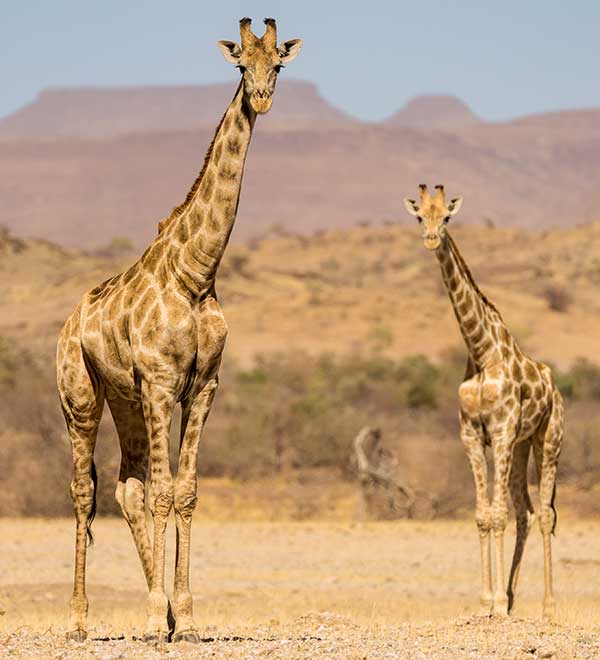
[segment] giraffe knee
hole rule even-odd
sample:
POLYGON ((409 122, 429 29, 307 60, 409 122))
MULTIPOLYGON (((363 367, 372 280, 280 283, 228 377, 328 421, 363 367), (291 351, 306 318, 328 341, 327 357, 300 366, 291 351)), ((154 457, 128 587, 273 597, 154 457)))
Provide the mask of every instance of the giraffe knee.
POLYGON ((124 482, 118 482, 115 494, 115 498, 119 504, 123 514, 128 522, 134 523, 145 516, 145 498, 144 485, 139 479, 129 478, 124 482))
POLYGON ((89 517, 92 512, 94 505, 94 491, 95 487, 91 474, 87 473, 76 475, 73 479, 70 486, 70 492, 73 503, 76 516, 80 516, 89 517))
POLYGON ((175 485, 174 500, 174 506, 175 512, 184 516, 191 516, 196 507, 197 501, 197 481, 195 477, 178 480, 175 485))
POLYGON ((503 531, 507 527, 508 521, 508 506, 504 503, 498 503, 493 507, 492 514, 492 527, 494 531, 503 531))
POLYGON ((489 508, 483 509, 478 508, 476 512, 476 524, 479 531, 480 535, 485 535, 491 530, 492 526, 492 519, 491 514, 489 508))
POLYGON ((151 492, 150 503, 150 509, 153 516, 157 515, 167 517, 172 509, 174 502, 174 486, 172 477, 160 480, 152 479, 150 483, 151 492))
POLYGON ((539 524, 541 533, 544 535, 550 534, 554 530, 556 518, 556 514, 553 508, 546 506, 542 505, 540 509, 539 524))

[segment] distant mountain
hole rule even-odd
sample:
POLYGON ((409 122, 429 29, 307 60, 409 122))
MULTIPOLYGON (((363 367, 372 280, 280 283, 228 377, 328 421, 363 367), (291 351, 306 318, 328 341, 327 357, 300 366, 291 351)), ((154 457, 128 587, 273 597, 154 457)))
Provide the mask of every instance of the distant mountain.
MULTIPOLYGON (((532 228, 572 225, 600 218, 600 110, 569 111, 535 115, 504 123, 481 122, 458 100, 448 96, 415 99, 393 117, 379 124, 355 121, 328 104, 312 84, 282 80, 270 115, 259 117, 248 158, 234 241, 262 235, 273 225, 295 233, 350 226, 362 221, 396 219, 409 224, 401 202, 404 195, 415 194, 418 183, 445 184, 449 194, 463 194, 466 199, 459 221, 468 223, 488 219, 499 225, 532 228)), ((36 102, 0 122, 0 223, 21 235, 39 236, 63 244, 90 247, 106 244, 114 236, 127 236, 141 247, 154 237, 158 221, 183 199, 201 167, 206 149, 236 85, 118 90, 73 90, 42 93, 36 102)))
POLYGON ((412 99, 402 108, 385 121, 389 125, 428 130, 452 130, 465 127, 479 122, 479 119, 462 100, 450 95, 426 95, 412 99))
MULTIPOLYGON (((0 138, 22 139, 58 137, 106 138, 135 133, 182 131, 215 126, 235 93, 235 83, 212 84, 214 85, 115 88, 87 88, 53 89, 42 91, 34 101, 0 121, 0 138)), ((269 121, 270 129, 284 124, 287 128, 311 125, 317 122, 319 126, 350 121, 349 117, 326 102, 320 95, 315 85, 304 81, 280 80, 277 85, 276 98, 269 121)))

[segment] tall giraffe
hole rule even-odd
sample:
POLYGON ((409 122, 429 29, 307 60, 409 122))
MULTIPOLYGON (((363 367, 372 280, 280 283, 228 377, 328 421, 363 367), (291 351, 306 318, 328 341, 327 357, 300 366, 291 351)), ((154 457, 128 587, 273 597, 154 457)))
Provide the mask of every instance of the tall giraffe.
POLYGON ((551 536, 556 524, 555 497, 557 465, 563 439, 564 419, 562 397, 553 382, 550 367, 529 358, 520 350, 497 309, 479 289, 447 228, 448 221, 460 210, 462 198, 458 197, 446 203, 443 186, 437 186, 433 197, 422 184, 419 203, 406 197, 404 203, 409 213, 417 218, 422 227, 425 247, 436 252, 445 284, 469 354, 464 382, 459 387, 460 411, 460 434, 473 471, 476 490, 476 520, 480 538, 482 578, 481 614, 506 616, 512 607, 526 538, 535 518, 527 487, 527 463, 532 448, 540 482, 540 503, 539 520, 544 550, 545 593, 543 603, 544 617, 552 617, 554 612, 552 581, 551 536), (509 489, 515 509, 517 533, 508 589, 505 580, 503 539, 508 517, 507 497, 509 489), (488 482, 485 452, 487 444, 492 446, 494 465, 494 485, 492 502, 488 497, 488 482), (495 536, 496 566, 495 588, 492 593, 491 546, 490 531, 495 536))
POLYGON ((236 217, 244 164, 256 116, 269 111, 279 70, 297 56, 303 42, 298 38, 277 45, 275 20, 265 18, 265 34, 259 38, 252 33, 250 18, 240 20, 241 46, 228 40, 217 43, 225 58, 240 69, 242 77, 234 97, 218 127, 202 168, 185 201, 159 224, 159 236, 132 267, 85 294, 60 333, 57 354, 57 379, 61 403, 72 445, 74 469, 71 490, 77 524, 74 590, 70 605, 69 639, 85 640, 88 603, 85 592, 86 537, 96 509, 96 475, 93 458, 98 426, 106 398, 118 432, 122 455, 116 497, 132 533, 149 589, 145 639, 153 643, 172 639, 196 642, 200 639, 193 619, 189 575, 191 517, 196 504, 196 473, 199 439, 217 388, 219 367, 228 329, 215 293, 215 277, 236 217), (174 507, 177 535, 174 593, 170 604, 164 590, 165 537, 167 517, 174 507), (173 478, 169 465, 169 432, 174 406, 179 402, 182 410, 178 472, 173 478), (154 536, 152 545, 146 528, 144 490, 149 460, 150 466, 149 507, 153 517, 154 536))

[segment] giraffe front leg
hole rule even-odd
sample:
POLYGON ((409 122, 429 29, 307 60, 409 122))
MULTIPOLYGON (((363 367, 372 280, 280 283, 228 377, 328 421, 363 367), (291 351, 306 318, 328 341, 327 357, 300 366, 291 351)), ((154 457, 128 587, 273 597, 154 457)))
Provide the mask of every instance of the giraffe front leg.
POLYGON ((218 384, 217 378, 208 381, 196 398, 185 403, 184 408, 178 472, 176 479, 174 504, 177 529, 177 542, 173 605, 175 620, 175 630, 172 641, 200 642, 200 638, 193 617, 193 601, 189 583, 189 565, 192 515, 196 505, 197 478, 196 476, 198 447, 202 431, 210 410, 218 384))
POLYGON ((479 615, 490 617, 492 610, 493 602, 491 568, 491 546, 490 542, 491 516, 487 490, 488 481, 487 474, 487 466, 484 448, 484 439, 480 423, 470 418, 466 413, 461 411, 461 439, 465 448, 473 473, 476 491, 476 521, 479 535, 480 545, 481 573, 481 590, 479 615))
POLYGON ((510 426, 491 433, 494 456, 494 492, 492 504, 492 526, 495 541, 496 575, 496 580, 493 601, 493 615, 507 618, 509 601, 505 574, 504 535, 508 520, 508 499, 509 483, 515 440, 514 427, 510 426))
POLYGON ((173 506, 174 496, 174 484, 169 465, 169 432, 174 404, 174 396, 169 389, 160 385, 142 381, 142 400, 144 416, 149 442, 150 468, 150 508, 154 524, 154 538, 150 587, 147 610, 147 622, 143 640, 150 643, 158 643, 167 642, 169 633, 168 616, 169 602, 164 589, 165 539, 168 516, 173 506))

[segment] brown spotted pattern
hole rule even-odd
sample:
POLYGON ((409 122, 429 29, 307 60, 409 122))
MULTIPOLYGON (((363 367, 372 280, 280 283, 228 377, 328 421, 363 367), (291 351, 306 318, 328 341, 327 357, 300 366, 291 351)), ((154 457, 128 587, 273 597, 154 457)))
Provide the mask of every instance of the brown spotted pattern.
MULTIPOLYGON (((199 440, 217 388, 219 367, 228 329, 215 294, 215 277, 236 217, 245 160, 256 116, 254 97, 262 89, 258 83, 268 72, 274 88, 273 69, 294 58, 300 46, 298 40, 275 46, 275 22, 269 18, 265 34, 260 40, 251 33, 249 19, 241 20, 242 48, 233 43, 232 57, 242 62, 246 71, 234 97, 218 127, 201 172, 185 201, 160 223, 157 239, 128 271, 114 277, 88 292, 64 325, 59 338, 57 352, 57 379, 60 398, 71 441, 74 468, 71 490, 77 524, 74 590, 70 609, 69 638, 82 641, 87 636, 87 600, 85 592, 86 535, 95 511, 95 471, 93 460, 97 429, 106 399, 120 438, 121 460, 116 497, 131 531, 149 589, 145 639, 155 642, 167 639, 172 631, 174 640, 198 641, 189 582, 190 522, 196 503, 196 471, 199 440), (174 593, 170 603, 165 593, 164 578, 166 524, 171 508, 175 513, 177 540, 174 593), (174 476, 169 465, 169 432, 175 404, 182 403, 182 418, 179 466, 174 476), (153 543, 146 525, 145 483, 149 473, 148 505, 153 517, 153 543)), ((259 111, 267 96, 260 94, 259 111)))
POLYGON ((521 351, 496 308, 479 289, 447 228, 448 221, 461 205, 461 197, 446 202, 443 187, 437 185, 435 194, 431 196, 425 186, 420 186, 420 200, 405 199, 406 208, 423 225, 423 237, 426 247, 435 250, 450 299, 469 354, 465 378, 459 389, 461 438, 473 471, 476 491, 476 520, 480 538, 482 579, 481 605, 483 613, 506 616, 513 604, 517 581, 526 538, 535 517, 527 487, 527 463, 532 449, 540 483, 540 501, 539 522, 544 545, 545 575, 544 616, 551 617, 555 611, 552 584, 551 537, 556 521, 554 502, 556 473, 564 429, 564 418, 562 398, 552 379, 549 367, 533 360, 521 351), (515 508, 517 536, 511 569, 507 587, 504 568, 504 532, 507 524, 509 491, 515 508), (494 468, 493 495, 489 500, 487 466, 485 453, 487 445, 492 448, 494 468), (492 586, 491 536, 494 532, 496 579, 492 586))

